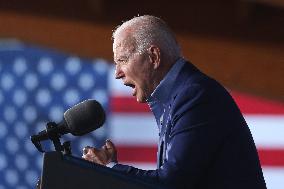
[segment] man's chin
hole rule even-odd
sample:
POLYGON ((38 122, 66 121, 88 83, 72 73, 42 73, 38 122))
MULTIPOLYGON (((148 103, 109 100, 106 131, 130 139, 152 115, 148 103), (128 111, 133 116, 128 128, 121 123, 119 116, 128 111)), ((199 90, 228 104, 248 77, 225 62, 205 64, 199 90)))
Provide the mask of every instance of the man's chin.
POLYGON ((136 95, 136 99, 138 103, 146 103, 146 101, 147 103, 146 98, 137 97, 136 95))

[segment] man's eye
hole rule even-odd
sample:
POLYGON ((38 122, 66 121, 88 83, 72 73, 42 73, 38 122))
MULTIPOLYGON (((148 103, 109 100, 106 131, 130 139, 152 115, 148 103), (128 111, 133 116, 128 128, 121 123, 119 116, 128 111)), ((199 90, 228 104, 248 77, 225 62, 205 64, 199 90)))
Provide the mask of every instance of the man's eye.
POLYGON ((127 59, 119 59, 118 62, 121 63, 126 63, 127 61, 127 59))

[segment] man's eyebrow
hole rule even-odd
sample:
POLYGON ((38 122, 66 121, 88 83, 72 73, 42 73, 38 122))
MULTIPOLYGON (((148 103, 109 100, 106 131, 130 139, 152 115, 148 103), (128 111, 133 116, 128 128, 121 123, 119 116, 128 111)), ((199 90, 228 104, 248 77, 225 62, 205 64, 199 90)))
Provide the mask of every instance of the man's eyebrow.
POLYGON ((126 55, 122 55, 117 57, 114 59, 117 61, 128 59, 128 56, 126 55))
POLYGON ((120 57, 115 57, 114 59, 114 63, 115 65, 125 59, 126 59, 125 56, 118 56, 120 57))

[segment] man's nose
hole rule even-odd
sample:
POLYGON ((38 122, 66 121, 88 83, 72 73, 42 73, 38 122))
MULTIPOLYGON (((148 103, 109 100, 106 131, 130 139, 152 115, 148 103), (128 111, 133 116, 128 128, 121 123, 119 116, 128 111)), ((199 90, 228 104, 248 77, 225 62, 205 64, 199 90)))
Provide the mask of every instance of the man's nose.
POLYGON ((119 65, 116 65, 115 72, 115 77, 116 79, 120 79, 124 77, 124 74, 119 65))

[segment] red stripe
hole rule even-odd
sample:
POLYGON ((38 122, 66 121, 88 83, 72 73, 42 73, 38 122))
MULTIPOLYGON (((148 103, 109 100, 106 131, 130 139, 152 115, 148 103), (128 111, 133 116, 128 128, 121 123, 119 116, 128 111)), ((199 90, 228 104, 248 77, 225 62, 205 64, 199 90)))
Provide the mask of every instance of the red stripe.
POLYGON ((155 163, 156 161, 157 147, 151 146, 117 146, 118 154, 118 161, 129 162, 142 162, 155 163))
MULTIPOLYGON (((118 160, 124 162, 138 162, 151 163, 155 163, 156 161, 157 149, 155 146, 117 146, 118 152, 118 160)), ((259 148, 258 151, 259 156, 260 160, 262 166, 284 166, 284 149, 271 149, 259 148)))
POLYGON ((242 113, 245 114, 284 114, 284 103, 279 102, 266 99, 250 95, 240 93, 236 92, 232 91, 234 92, 231 92, 232 95, 239 107, 242 113))
POLYGON ((284 149, 258 149, 258 152, 261 164, 265 166, 284 166, 284 149))
POLYGON ((125 96, 116 96, 111 98, 110 103, 111 112, 115 113, 119 112, 128 113, 137 113, 146 112, 150 112, 149 105, 148 107, 147 103, 139 103, 137 102, 135 97, 125 96))

